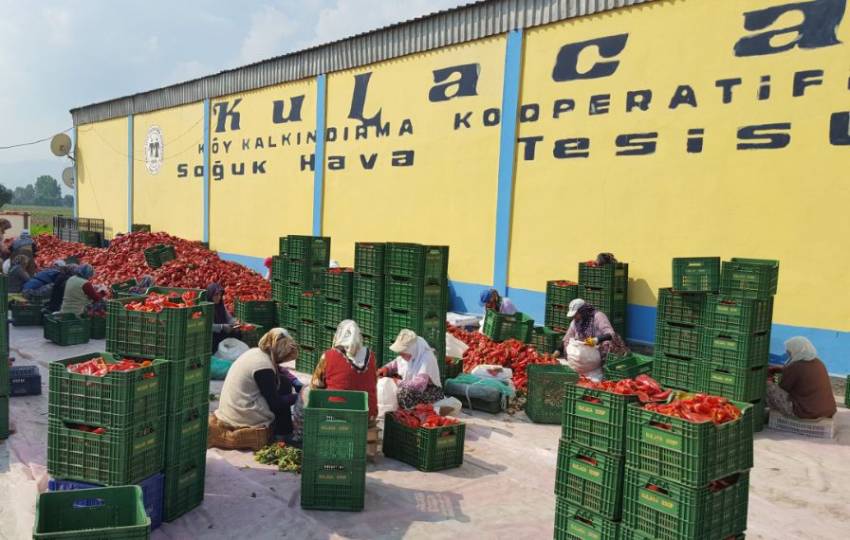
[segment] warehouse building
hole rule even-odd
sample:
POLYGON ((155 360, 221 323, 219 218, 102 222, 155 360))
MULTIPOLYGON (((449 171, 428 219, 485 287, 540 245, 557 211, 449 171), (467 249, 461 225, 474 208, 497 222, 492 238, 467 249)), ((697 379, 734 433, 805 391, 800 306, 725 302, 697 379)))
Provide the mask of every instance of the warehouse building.
POLYGON ((850 28, 844 0, 718 2, 714 0, 486 0, 353 37, 187 82, 72 110, 76 145, 76 211, 79 216, 105 218, 109 235, 130 231, 134 222, 189 239, 204 240, 226 257, 256 268, 278 248, 278 237, 292 233, 332 236, 332 258, 351 266, 355 241, 405 241, 449 245, 454 310, 477 311, 480 288, 493 285, 506 292, 521 309, 543 322, 545 281, 577 278, 577 264, 605 250, 630 263, 628 339, 653 342, 658 288, 671 285, 671 258, 689 255, 779 259, 781 274, 774 312, 771 352, 783 352, 782 341, 795 334, 811 338, 832 373, 850 373, 850 320, 847 309, 850 260, 836 240, 850 237, 850 187, 847 170, 850 124, 847 61, 850 56, 850 28))

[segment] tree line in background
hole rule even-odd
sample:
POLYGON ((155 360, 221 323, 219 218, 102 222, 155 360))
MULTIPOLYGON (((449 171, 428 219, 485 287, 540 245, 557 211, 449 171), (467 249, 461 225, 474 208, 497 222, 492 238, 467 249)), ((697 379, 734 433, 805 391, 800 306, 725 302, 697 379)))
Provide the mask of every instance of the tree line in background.
POLYGON ((11 191, 0 183, 0 209, 4 205, 10 203, 17 205, 44 206, 49 207, 73 207, 73 195, 62 195, 61 187, 56 179, 48 175, 44 175, 37 178, 34 184, 30 184, 24 187, 18 187, 11 191))

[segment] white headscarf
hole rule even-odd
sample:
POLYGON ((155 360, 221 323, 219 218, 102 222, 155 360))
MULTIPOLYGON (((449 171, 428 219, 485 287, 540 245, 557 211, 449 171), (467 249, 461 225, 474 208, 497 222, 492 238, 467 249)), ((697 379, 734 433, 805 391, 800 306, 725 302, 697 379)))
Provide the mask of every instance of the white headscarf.
POLYGON ((344 320, 338 326, 333 341, 333 347, 343 349, 348 359, 359 369, 363 368, 368 358, 367 356, 368 350, 363 345, 362 333, 356 322, 352 320, 344 320))
POLYGON ((437 359, 432 349, 424 338, 417 336, 416 340, 403 352, 412 356, 410 362, 399 356, 398 371, 403 381, 410 381, 417 375, 421 373, 427 374, 435 386, 441 387, 440 373, 437 359))
POLYGON ((796 336, 785 341, 784 345, 789 355, 786 365, 788 365, 800 361, 810 361, 817 358, 817 352, 813 344, 806 337, 796 336))

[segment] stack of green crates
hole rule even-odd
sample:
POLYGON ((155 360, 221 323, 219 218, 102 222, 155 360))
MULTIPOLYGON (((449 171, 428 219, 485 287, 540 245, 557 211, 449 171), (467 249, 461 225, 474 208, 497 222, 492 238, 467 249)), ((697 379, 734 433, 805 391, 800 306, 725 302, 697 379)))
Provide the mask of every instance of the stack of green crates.
POLYGON ((566 280, 551 280, 547 282, 545 302, 545 326, 562 334, 567 332, 571 322, 571 317, 568 316, 570 302, 575 299, 582 297, 582 287, 574 282, 566 280))
POLYGON ((656 327, 655 348, 655 358, 651 375, 662 385, 677 389, 695 391, 701 390, 700 372, 707 358, 704 344, 704 339, 709 321, 708 317, 709 301, 716 295, 706 292, 681 292, 672 288, 659 289, 656 327))
POLYGON ((173 521, 202 503, 204 491, 212 331, 213 304, 206 302, 199 302, 189 307, 163 309, 160 313, 149 313, 125 310, 125 305, 135 299, 109 300, 107 311, 107 350, 118 355, 165 360, 168 368, 168 387, 163 426, 166 434, 163 454, 165 479, 163 521, 173 521))
POLYGON ((364 506, 368 416, 368 398, 366 392, 312 390, 304 410, 303 456, 301 486, 301 508, 316 510, 362 511, 364 506))
POLYGON ((360 327, 366 345, 375 353, 376 361, 379 366, 384 364, 385 355, 389 355, 385 348, 383 331, 384 325, 385 260, 386 243, 364 242, 357 242, 355 246, 355 274, 353 278, 353 317, 360 327))
POLYGON ((601 265, 591 262, 581 262, 579 266, 579 279, 581 298, 606 314, 616 332, 625 337, 628 290, 628 264, 619 262, 601 265))
POLYGON ((708 313, 709 323, 705 343, 707 361, 701 374, 702 391, 754 404, 753 421, 755 431, 762 431, 765 415, 765 395, 774 299, 777 288, 779 261, 734 258, 722 264, 720 294, 710 301, 708 313))
POLYGON ((384 326, 384 349, 388 348, 402 329, 411 329, 426 340, 436 351, 442 377, 445 371, 446 329, 446 314, 448 310, 448 264, 449 250, 448 246, 430 246, 407 243, 388 243, 385 249, 384 326))
POLYGON ((324 350, 322 336, 323 328, 321 322, 321 303, 322 297, 320 291, 303 291, 300 296, 298 306, 298 321, 297 332, 299 347, 299 351, 296 363, 296 370, 303 373, 313 373, 324 350))
POLYGON ((628 405, 638 400, 636 396, 616 394, 596 389, 585 388, 567 382, 562 415, 562 432, 559 447, 555 488, 556 498, 555 539, 596 538, 616 540, 621 529, 624 471, 626 452, 626 422, 628 405))
POLYGON ((6 439, 9 435, 9 424, 10 410, 9 406, 10 384, 9 352, 8 293, 7 276, 0 274, 0 312, 5 316, 0 323, 0 439, 6 439))
POLYGON ((320 319, 323 327, 321 345, 325 349, 332 347, 333 336, 337 327, 341 321, 351 319, 353 315, 353 294, 354 268, 328 268, 325 273, 321 294, 320 319))
POLYGON ((277 323, 293 334, 297 334, 300 317, 298 313, 300 297, 303 292, 321 289, 323 278, 329 263, 331 242, 330 237, 320 237, 291 235, 279 238, 279 254, 273 258, 272 271, 272 298, 277 306, 277 323))
POLYGON ((736 420, 717 425, 712 422, 693 423, 683 419, 645 410, 638 402, 627 407, 627 445, 623 505, 623 529, 627 538, 734 538, 746 530, 749 481, 749 470, 753 465, 753 407, 746 403, 734 402, 742 411, 742 416, 736 420))

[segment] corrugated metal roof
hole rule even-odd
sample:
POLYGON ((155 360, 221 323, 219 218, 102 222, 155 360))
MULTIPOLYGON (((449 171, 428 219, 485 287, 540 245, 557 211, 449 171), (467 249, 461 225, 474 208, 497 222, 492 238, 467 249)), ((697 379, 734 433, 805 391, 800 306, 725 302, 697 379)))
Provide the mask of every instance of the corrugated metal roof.
POLYGON ((464 6, 442 11, 333 42, 196 79, 142 93, 77 108, 71 110, 74 125, 83 124, 197 102, 207 98, 212 98, 358 67, 394 58, 480 39, 522 28, 529 28, 572 18, 643 3, 655 0, 481 0, 464 6))

